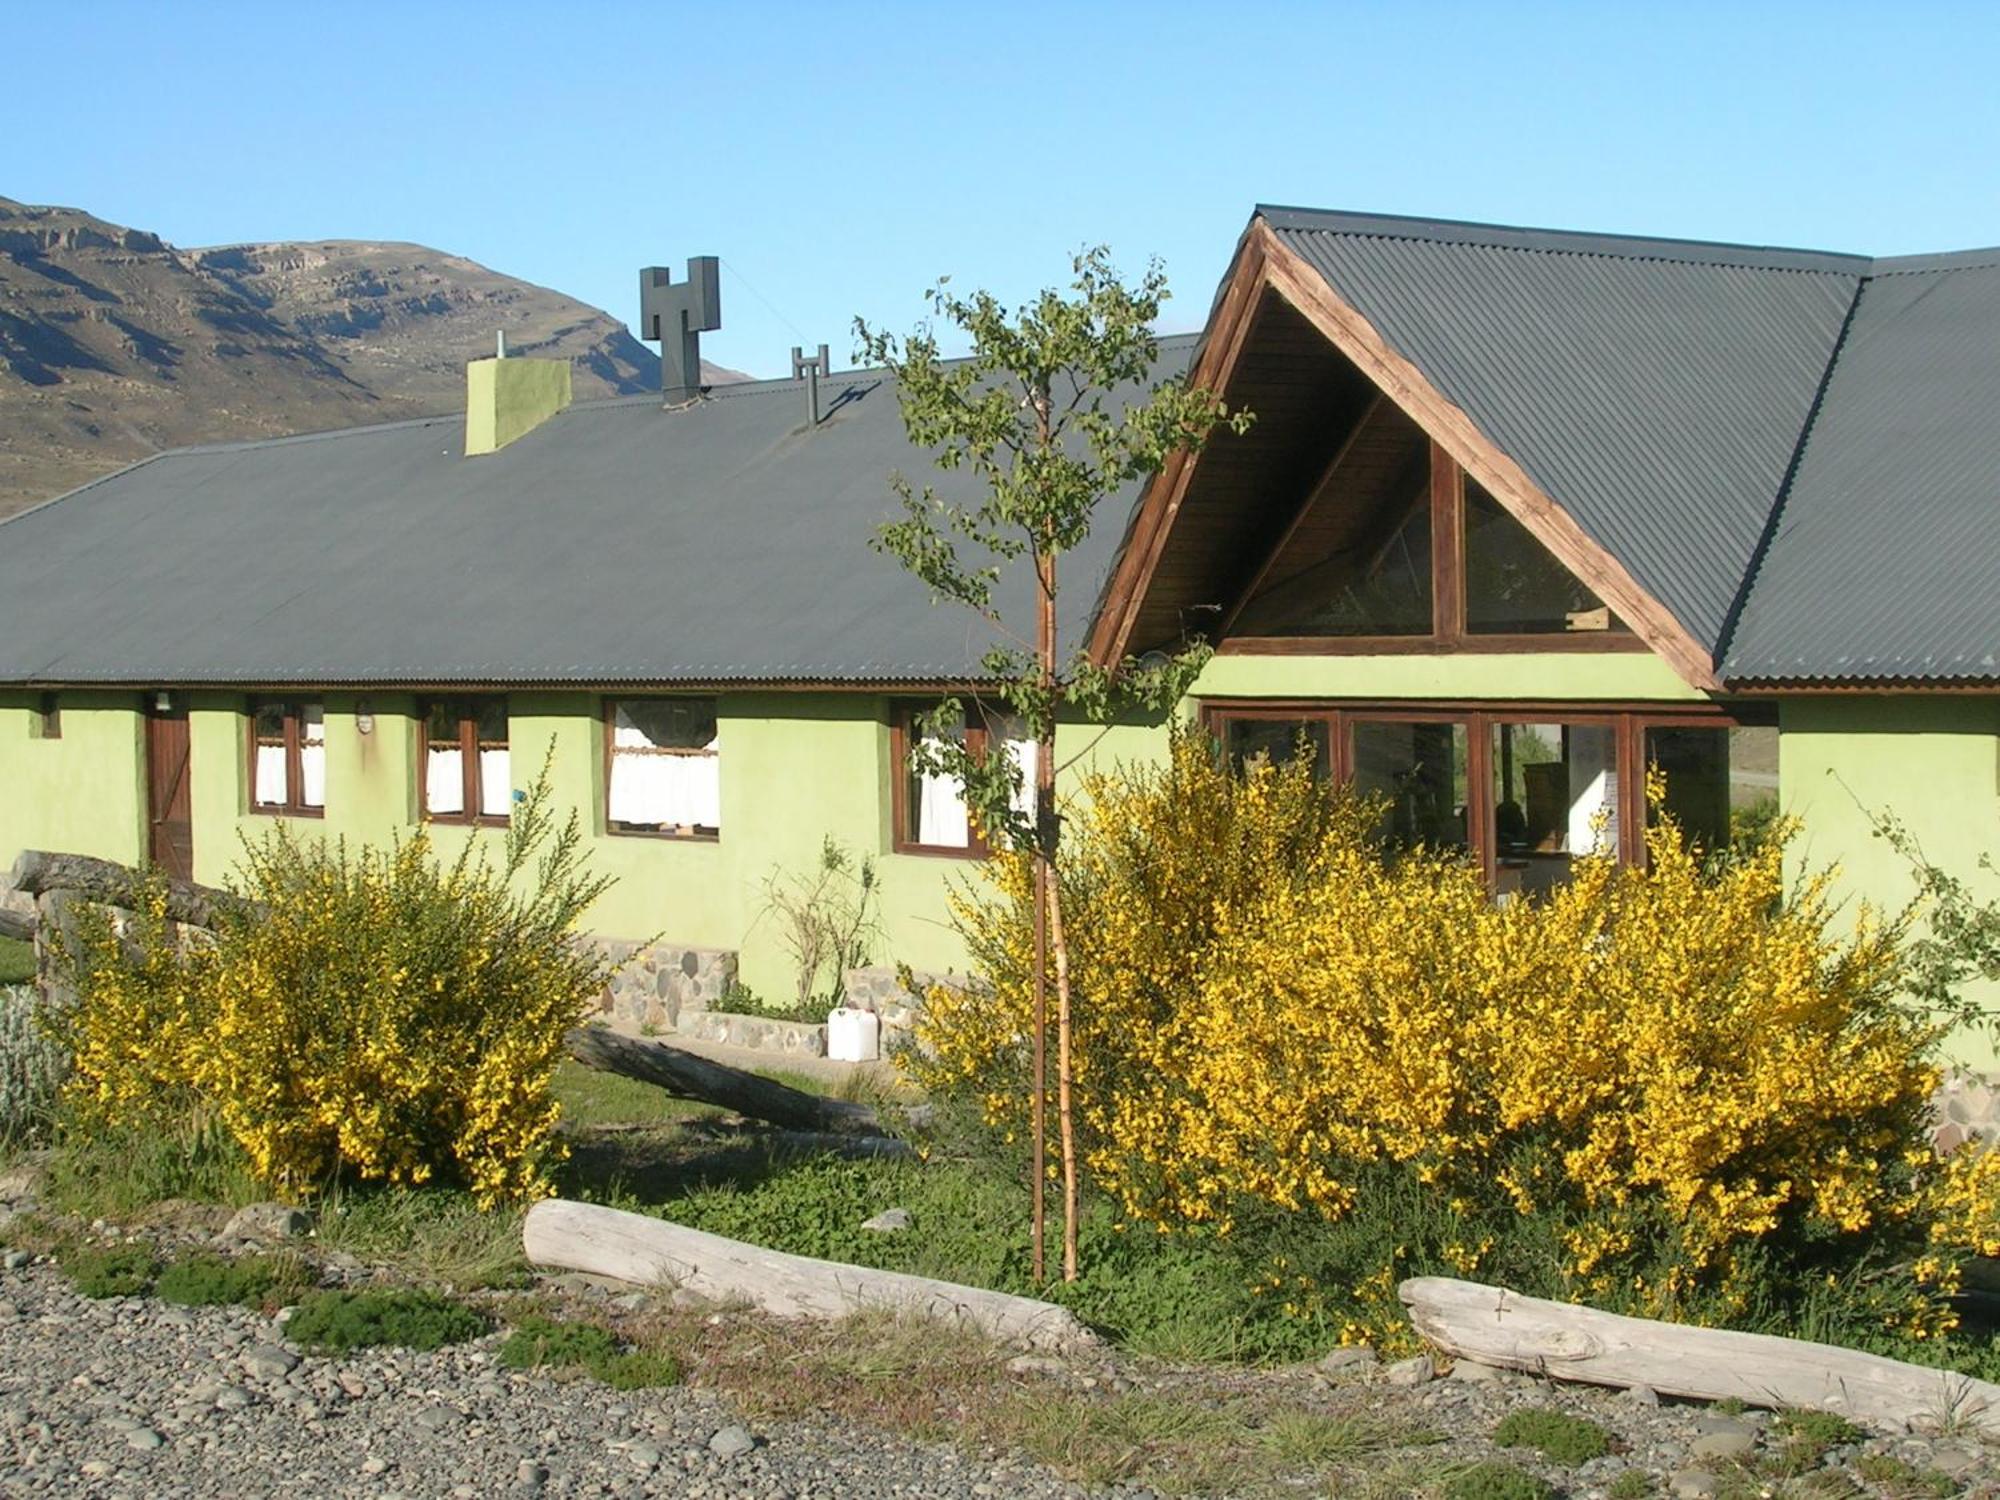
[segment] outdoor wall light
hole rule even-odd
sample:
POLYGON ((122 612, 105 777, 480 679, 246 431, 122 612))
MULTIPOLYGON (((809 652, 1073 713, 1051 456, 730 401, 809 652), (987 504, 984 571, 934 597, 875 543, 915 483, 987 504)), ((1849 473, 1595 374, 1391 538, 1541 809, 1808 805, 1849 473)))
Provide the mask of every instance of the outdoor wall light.
POLYGON ((355 724, 358 733, 365 736, 373 733, 375 725, 372 703, 368 700, 360 700, 356 706, 355 724))
POLYGON ((154 707, 156 712, 164 714, 170 712, 174 706, 171 692, 162 690, 157 692, 154 697, 154 707))

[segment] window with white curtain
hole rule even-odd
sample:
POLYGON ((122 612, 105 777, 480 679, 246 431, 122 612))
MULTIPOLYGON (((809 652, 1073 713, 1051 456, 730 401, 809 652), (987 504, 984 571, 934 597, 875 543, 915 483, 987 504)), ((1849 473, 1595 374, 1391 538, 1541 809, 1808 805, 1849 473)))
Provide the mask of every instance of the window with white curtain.
MULTIPOLYGON (((912 751, 925 741, 919 735, 918 720, 929 708, 925 705, 905 705, 897 719, 898 848, 914 851, 983 856, 990 846, 974 826, 965 799, 963 784, 956 778, 919 771, 912 751)), ((1019 814, 1032 819, 1035 799, 1035 745, 1018 717, 985 711, 968 726, 962 721, 948 732, 951 740, 964 745, 974 756, 984 756, 997 746, 1014 762, 1018 773, 1013 805, 1019 814)))
POLYGON ((275 815, 320 816, 325 808, 325 741, 323 705, 311 702, 256 701, 251 704, 251 810, 275 815))
POLYGON ((721 823, 719 733, 715 698, 654 698, 613 700, 606 705, 607 773, 607 827, 614 832, 710 839, 718 837, 721 823))
POLYGON ((425 816, 433 820, 490 823, 507 822, 513 795, 509 752, 507 707, 504 698, 439 700, 428 705, 421 719, 420 778, 425 816))

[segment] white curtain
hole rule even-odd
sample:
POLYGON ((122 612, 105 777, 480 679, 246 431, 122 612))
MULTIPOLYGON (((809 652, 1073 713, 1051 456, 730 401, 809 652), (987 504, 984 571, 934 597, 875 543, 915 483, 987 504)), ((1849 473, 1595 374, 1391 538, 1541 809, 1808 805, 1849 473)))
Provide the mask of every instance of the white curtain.
POLYGON ((646 826, 684 826, 720 828, 719 737, 698 754, 626 747, 614 742, 608 812, 611 821, 646 826))
MULTIPOLYGON (((949 848, 967 848, 970 843, 970 822, 961 784, 955 777, 926 773, 917 777, 916 820, 913 841, 927 846, 949 848)), ((940 746, 943 742, 932 739, 923 742, 928 746, 940 746)))
POLYGON ((434 815, 456 815, 464 812, 462 751, 456 742, 446 746, 430 745, 427 750, 425 773, 425 812, 434 815))
POLYGON ((325 744, 323 708, 315 703, 302 707, 299 725, 302 786, 299 799, 301 805, 313 808, 323 808, 325 803, 325 744))
POLYGON ((479 813, 484 816, 505 817, 510 815, 512 798, 510 757, 507 747, 479 749, 480 803, 479 813))
POLYGON ((283 744, 271 745, 259 743, 255 748, 253 801, 260 806, 283 806, 287 801, 286 751, 283 744))
POLYGON ((1570 801, 1567 850, 1574 854, 1615 852, 1618 846, 1619 809, 1615 732, 1608 726, 1578 725, 1568 728, 1568 776, 1570 801))

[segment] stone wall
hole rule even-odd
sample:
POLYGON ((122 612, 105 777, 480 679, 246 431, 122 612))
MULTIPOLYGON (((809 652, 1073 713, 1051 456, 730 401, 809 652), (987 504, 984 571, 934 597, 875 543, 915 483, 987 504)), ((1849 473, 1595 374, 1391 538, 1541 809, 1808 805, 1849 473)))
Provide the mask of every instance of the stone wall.
POLYGON ((1935 1122, 1933 1145, 1941 1153, 1948 1153, 1967 1141, 1975 1139, 1991 1144, 2000 1141, 2000 1078, 1962 1069, 1955 1069, 1948 1073, 1933 1098, 1935 1122))
POLYGON ((600 1015, 638 1030, 669 1032, 681 1029, 683 1017, 703 1012, 736 983, 737 957, 735 951, 667 943, 642 944, 600 937, 597 941, 618 965, 599 1002, 600 1015))
POLYGON ((890 964, 856 968, 845 971, 843 978, 848 1006, 874 1012, 881 1020, 884 1050, 888 1048, 892 1036, 907 1036, 923 1008, 923 992, 932 985, 964 986, 968 981, 965 976, 925 971, 908 971, 912 985, 904 985, 901 966, 890 964))

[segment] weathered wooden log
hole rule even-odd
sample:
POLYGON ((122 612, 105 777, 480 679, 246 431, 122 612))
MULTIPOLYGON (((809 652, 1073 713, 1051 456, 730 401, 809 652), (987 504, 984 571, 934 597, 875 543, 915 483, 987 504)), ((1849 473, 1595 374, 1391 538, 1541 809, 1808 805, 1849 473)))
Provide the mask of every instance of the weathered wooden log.
POLYGON ((871 1135, 884 1133, 876 1113, 864 1105, 803 1092, 770 1079, 655 1042, 633 1038, 599 1025, 574 1028, 565 1037, 570 1055, 587 1066, 649 1082, 676 1096, 713 1104, 790 1130, 871 1135))
POLYGON ((1714 1400, 1734 1398, 1759 1405, 1831 1410, 1860 1423, 1897 1430, 1911 1423, 1961 1424, 2000 1435, 2000 1384, 1839 1347, 1779 1337, 1664 1323, 1524 1296, 1496 1287, 1448 1278, 1424 1277, 1403 1281, 1398 1292, 1418 1333, 1446 1354, 1474 1362, 1600 1385, 1650 1387, 1660 1393, 1714 1400))
POLYGON ((20 941, 32 941, 39 923, 33 900, 24 895, 0 890, 0 938, 8 938, 20 941))
MULTIPOLYGON (((115 862, 77 854, 30 850, 20 853, 11 871, 11 888, 33 897, 64 890, 90 901, 130 909, 135 904, 142 877, 139 871, 115 862)), ((255 911, 254 905, 229 892, 170 877, 165 880, 166 916, 173 921, 212 929, 220 915, 255 911)))
POLYGON ((1046 1302, 910 1275, 812 1259, 770 1250, 654 1218, 583 1203, 554 1199, 537 1203, 524 1218, 523 1247, 531 1263, 591 1274, 651 1287, 674 1287, 717 1302, 744 1302, 778 1317, 837 1317, 881 1307, 975 1329, 1008 1343, 1059 1350, 1088 1346, 1095 1338, 1069 1311, 1046 1302))

